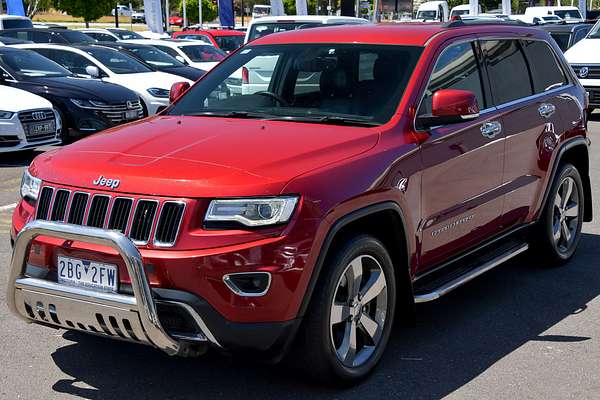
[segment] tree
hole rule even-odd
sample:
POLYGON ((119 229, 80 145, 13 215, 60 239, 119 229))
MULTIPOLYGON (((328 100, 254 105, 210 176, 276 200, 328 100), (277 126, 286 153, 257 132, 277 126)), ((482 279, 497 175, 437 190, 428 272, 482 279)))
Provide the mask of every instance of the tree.
MULTIPOLYGON (((202 16, 203 22, 210 22, 214 20, 217 16, 217 6, 213 4, 211 0, 202 0, 202 16)), ((186 7, 188 23, 190 25, 194 24, 198 21, 199 13, 199 4, 198 0, 186 0, 186 7)), ((179 7, 181 15, 183 17, 183 5, 179 7)))
POLYGON ((116 5, 116 1, 108 0, 53 0, 55 9, 63 11, 72 16, 83 18, 87 26, 89 22, 96 20, 105 15, 109 15, 111 11, 116 5))
POLYGON ((26 13, 29 18, 33 18, 39 11, 48 9, 52 4, 52 0, 24 0, 24 6, 26 13))

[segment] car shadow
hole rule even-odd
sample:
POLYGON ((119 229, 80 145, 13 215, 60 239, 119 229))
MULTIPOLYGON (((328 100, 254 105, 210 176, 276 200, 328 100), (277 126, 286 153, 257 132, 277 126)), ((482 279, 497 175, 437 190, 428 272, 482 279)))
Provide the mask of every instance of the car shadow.
POLYGON ((35 157, 45 151, 37 149, 35 150, 30 150, 15 152, 3 153, 0 161, 0 167, 18 167, 29 166, 35 157))
POLYGON ((583 234, 577 255, 567 266, 547 269, 539 260, 524 256, 502 266, 438 301, 417 306, 417 322, 415 328, 396 328, 381 363, 372 376, 360 385, 346 389, 322 387, 309 382, 291 366, 266 365, 251 361, 225 357, 213 352, 199 359, 185 359, 171 358, 151 348, 75 333, 65 333, 64 337, 74 342, 52 353, 55 364, 73 379, 61 379, 52 385, 55 391, 89 399, 112 398, 142 399, 217 398, 233 399, 308 398, 401 398, 440 399, 469 382, 499 360, 529 341, 558 342, 578 342, 592 339, 584 336, 566 336, 545 334, 548 329, 570 315, 586 312, 586 304, 600 294, 600 275, 589 260, 600 260, 600 235, 583 234))

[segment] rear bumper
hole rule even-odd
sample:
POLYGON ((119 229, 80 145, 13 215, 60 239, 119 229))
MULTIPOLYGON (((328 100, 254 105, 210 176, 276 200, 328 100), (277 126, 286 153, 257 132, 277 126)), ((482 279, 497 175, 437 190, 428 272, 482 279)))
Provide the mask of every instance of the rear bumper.
POLYGON ((239 323, 228 321, 205 300, 191 293, 174 289, 150 288, 139 251, 129 239, 117 232, 93 228, 39 221, 35 221, 27 225, 19 234, 16 239, 8 286, 7 301, 10 311, 26 321, 59 328, 76 330, 152 346, 172 355, 195 355, 210 346, 233 352, 259 352, 272 359, 276 359, 283 353, 294 336, 299 320, 259 323, 239 323), (131 279, 131 295, 99 292, 60 284, 35 273, 35 268, 27 265, 30 243, 39 235, 106 246, 116 250, 124 261, 131 279))

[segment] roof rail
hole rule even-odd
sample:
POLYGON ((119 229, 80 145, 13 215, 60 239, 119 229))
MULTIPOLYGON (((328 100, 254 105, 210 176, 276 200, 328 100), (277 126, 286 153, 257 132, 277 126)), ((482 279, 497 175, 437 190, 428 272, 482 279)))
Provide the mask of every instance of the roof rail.
POLYGON ((499 25, 518 26, 529 27, 534 25, 531 25, 519 20, 504 19, 498 18, 499 19, 485 18, 477 19, 476 17, 471 19, 458 19, 444 24, 443 26, 447 28, 454 28, 467 26, 480 25, 499 25))

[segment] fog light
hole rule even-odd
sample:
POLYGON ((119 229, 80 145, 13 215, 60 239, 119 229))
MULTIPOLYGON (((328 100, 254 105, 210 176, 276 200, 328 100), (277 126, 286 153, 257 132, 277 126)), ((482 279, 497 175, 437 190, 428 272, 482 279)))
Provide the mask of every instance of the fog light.
POLYGON ((271 274, 267 272, 251 272, 247 273, 236 273, 228 274, 223 276, 223 281, 231 291, 240 296, 247 297, 256 297, 265 295, 269 289, 271 281, 271 274))

